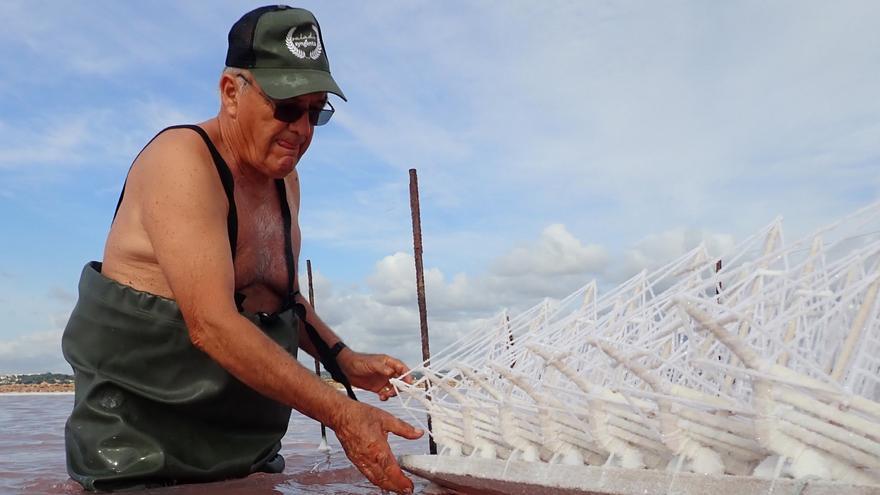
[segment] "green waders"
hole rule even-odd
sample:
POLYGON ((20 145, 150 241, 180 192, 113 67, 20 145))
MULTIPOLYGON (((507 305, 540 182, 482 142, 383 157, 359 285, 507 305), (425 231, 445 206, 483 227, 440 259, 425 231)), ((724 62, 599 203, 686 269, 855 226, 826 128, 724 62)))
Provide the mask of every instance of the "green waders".
MULTIPOLYGON (((176 302, 128 287, 102 276, 99 262, 91 262, 84 268, 79 285, 79 299, 62 337, 63 354, 74 370, 76 391, 74 409, 65 427, 68 473, 88 490, 104 490, 218 480, 245 476, 254 472, 282 472, 285 462, 279 454, 280 440, 287 430, 291 409, 257 393, 234 378, 208 356, 194 347, 176 302)), ((331 350, 305 318, 306 308, 295 300, 295 265, 291 242, 292 220, 283 179, 274 180, 283 222, 288 286, 281 309, 272 315, 243 312, 244 294, 233 294, 239 311, 295 358, 300 326, 317 351, 324 366, 345 387, 350 398, 357 398, 331 350)), ((197 125, 181 125, 164 129, 188 129, 200 135, 211 155, 229 204, 227 222, 231 256, 235 260, 238 228, 232 173, 205 131, 197 125)), ((124 197, 124 187, 117 206, 117 213, 124 197)))
MULTIPOLYGON (((75 406, 65 428, 68 471, 72 478, 91 491, 218 480, 244 476, 258 471, 281 472, 284 462, 278 454, 281 438, 287 430, 291 409, 251 390, 193 345, 176 302, 124 286, 101 275, 101 263, 93 262, 85 266, 79 285, 79 299, 65 330, 62 343, 64 355, 75 371, 75 406)), ((294 357, 297 350, 297 316, 291 308, 268 319, 243 313, 294 357)))

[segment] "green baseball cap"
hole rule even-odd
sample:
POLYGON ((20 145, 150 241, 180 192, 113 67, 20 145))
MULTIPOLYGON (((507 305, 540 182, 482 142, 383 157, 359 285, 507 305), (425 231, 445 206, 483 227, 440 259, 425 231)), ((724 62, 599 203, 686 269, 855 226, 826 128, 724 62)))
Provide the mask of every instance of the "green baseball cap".
POLYGON ((246 13, 231 28, 228 38, 229 42, 225 66, 249 70, 266 95, 274 99, 286 99, 314 92, 330 92, 347 101, 342 91, 331 76, 328 59, 319 24, 312 13, 304 9, 280 5, 261 7, 246 13))

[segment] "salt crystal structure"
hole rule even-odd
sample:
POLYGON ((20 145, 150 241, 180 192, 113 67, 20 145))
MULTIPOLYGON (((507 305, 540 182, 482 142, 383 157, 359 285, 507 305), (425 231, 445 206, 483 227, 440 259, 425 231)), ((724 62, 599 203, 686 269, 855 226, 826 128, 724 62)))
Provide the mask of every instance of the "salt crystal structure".
POLYGON ((880 224, 880 203, 869 206, 796 242, 785 242, 780 218, 723 255, 712 257, 703 245, 653 271, 644 271, 611 290, 601 292, 595 280, 560 301, 547 300, 516 316, 503 312, 411 371, 415 383, 394 380, 401 401, 419 423, 429 413, 440 455, 477 463, 489 460, 565 466, 574 470, 619 469, 657 473, 825 481, 880 488, 880 224))

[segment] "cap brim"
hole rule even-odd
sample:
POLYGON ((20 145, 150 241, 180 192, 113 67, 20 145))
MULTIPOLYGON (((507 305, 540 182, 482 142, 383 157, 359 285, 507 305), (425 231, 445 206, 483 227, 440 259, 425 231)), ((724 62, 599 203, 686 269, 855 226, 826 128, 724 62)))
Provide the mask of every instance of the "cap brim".
POLYGON ((292 98, 306 94, 318 92, 327 92, 332 93, 347 101, 346 97, 328 72, 319 70, 313 70, 282 68, 251 68, 250 71, 265 94, 271 98, 280 100, 292 98))

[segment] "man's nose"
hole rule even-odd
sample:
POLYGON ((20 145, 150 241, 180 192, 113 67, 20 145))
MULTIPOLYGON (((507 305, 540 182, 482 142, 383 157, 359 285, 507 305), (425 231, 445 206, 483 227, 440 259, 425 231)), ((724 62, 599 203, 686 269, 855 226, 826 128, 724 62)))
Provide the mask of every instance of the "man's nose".
POLYGON ((312 132, 313 128, 310 122, 310 116, 308 111, 302 113, 298 119, 288 124, 288 129, 304 139, 312 132))

